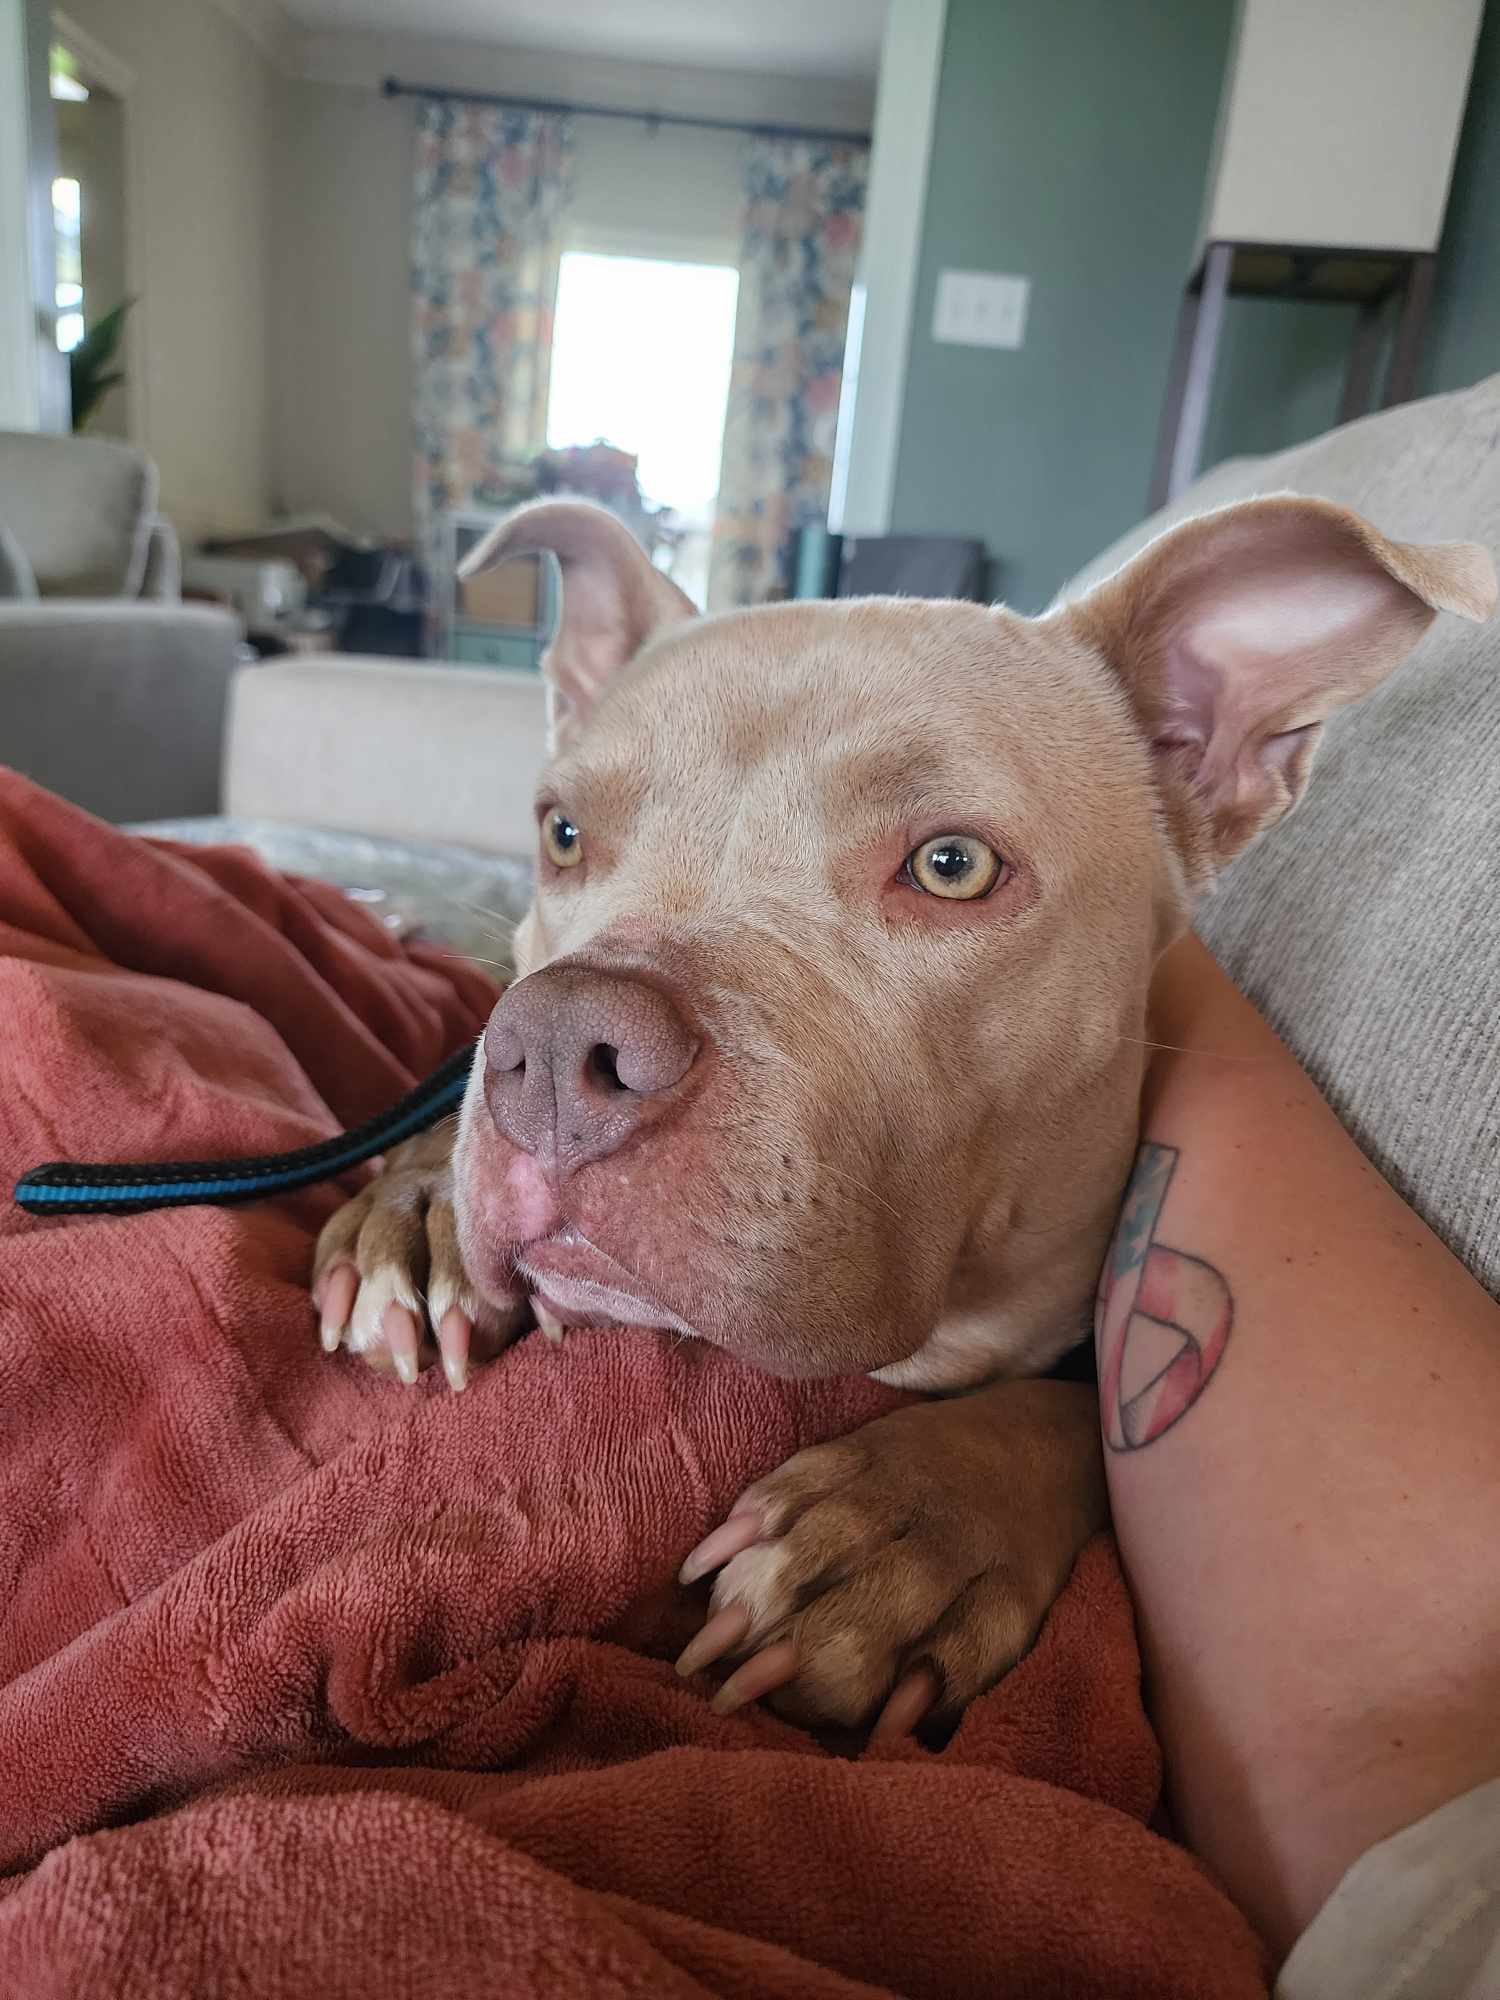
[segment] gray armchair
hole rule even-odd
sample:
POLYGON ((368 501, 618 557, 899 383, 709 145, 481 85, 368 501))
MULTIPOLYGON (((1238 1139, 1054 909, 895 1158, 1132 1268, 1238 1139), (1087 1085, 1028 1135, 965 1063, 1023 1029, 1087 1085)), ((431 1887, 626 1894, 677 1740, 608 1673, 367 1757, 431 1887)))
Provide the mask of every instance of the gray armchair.
POLYGON ((181 604, 177 545, 170 526, 156 514, 156 474, 148 458, 127 445, 99 440, 0 431, 0 760, 103 817, 118 821, 218 811, 225 702, 241 644, 237 624, 220 610, 181 604))

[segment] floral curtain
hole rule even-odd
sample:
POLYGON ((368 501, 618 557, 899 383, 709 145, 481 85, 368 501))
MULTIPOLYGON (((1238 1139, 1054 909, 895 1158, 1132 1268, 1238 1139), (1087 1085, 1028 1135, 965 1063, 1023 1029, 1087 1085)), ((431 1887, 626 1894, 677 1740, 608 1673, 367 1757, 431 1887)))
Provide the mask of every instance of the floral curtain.
POLYGON ((708 597, 714 610, 764 601, 788 588, 797 531, 826 518, 848 310, 859 247, 868 175, 868 149, 861 144, 753 137, 746 158, 746 208, 734 359, 708 597))
POLYGON ((561 251, 560 232, 572 189, 573 129, 570 118, 503 107, 433 99, 423 101, 418 116, 412 258, 415 467, 414 509, 421 546, 432 554, 439 517, 449 508, 502 504, 506 467, 544 447, 553 315, 561 251))

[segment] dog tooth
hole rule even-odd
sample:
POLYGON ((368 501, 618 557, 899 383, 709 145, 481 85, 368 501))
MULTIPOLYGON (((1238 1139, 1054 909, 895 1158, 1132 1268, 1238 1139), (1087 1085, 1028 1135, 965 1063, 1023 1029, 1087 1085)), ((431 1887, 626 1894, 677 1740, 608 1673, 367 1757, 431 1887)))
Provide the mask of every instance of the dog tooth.
POLYGON ((539 1298, 533 1297, 531 1302, 533 1314, 539 1329, 547 1340, 555 1346, 562 1344, 566 1330, 558 1315, 539 1298))

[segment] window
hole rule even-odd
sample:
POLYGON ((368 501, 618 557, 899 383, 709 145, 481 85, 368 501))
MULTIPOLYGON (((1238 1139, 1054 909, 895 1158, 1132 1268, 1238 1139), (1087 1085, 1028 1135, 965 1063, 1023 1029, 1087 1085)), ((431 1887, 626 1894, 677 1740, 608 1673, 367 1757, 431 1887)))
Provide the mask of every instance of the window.
POLYGON ((670 571, 688 593, 701 599, 720 465, 734 338, 739 275, 733 267, 574 251, 561 259, 551 363, 547 441, 553 449, 605 441, 637 457, 640 486, 648 503, 673 510, 675 529, 686 532, 670 571))
MULTIPOLYGON (((78 179, 60 176, 51 183, 56 251, 55 299, 57 344, 62 353, 70 352, 83 339, 85 330, 81 254, 81 188, 78 179)), ((50 94, 54 101, 72 104, 88 103, 90 93, 78 74, 78 66, 70 51, 59 44, 52 45, 49 58, 50 94)))
POLYGON ((81 256, 81 188, 78 179, 60 176, 51 183, 56 249, 56 339, 59 350, 67 354, 83 340, 85 330, 81 256))

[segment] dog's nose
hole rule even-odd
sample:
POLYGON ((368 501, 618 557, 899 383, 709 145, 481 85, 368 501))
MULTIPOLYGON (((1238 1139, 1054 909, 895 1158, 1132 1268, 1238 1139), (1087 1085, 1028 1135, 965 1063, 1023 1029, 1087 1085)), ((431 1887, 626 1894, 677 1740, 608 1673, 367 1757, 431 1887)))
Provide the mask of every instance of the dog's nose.
POLYGON ((617 1150, 636 1130, 667 1108, 663 1098, 688 1075, 698 1053, 698 1042, 664 994, 639 977, 561 961, 522 979, 505 994, 489 1020, 484 1039, 486 1101, 499 1132, 561 1176, 617 1150))

